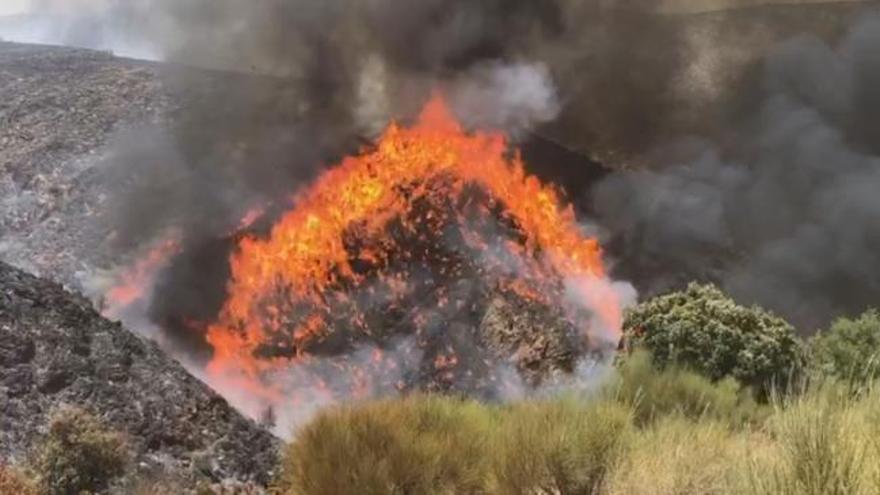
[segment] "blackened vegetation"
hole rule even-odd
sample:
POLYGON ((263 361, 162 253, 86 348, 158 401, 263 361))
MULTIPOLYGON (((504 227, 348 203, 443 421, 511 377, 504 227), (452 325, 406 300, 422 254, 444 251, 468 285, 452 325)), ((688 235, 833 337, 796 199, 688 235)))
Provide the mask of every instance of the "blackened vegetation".
POLYGON ((161 475, 190 481, 234 479, 267 482, 273 468, 277 442, 272 436, 241 416, 222 399, 160 351, 156 345, 147 342, 97 314, 86 299, 66 292, 57 285, 31 276, 0 263, 0 461, 17 463, 25 461, 39 441, 51 414, 61 406, 76 406, 100 415, 101 420, 128 436, 128 453, 134 461, 121 482, 131 482, 137 477, 161 475), (212 462, 200 464, 195 460, 201 457, 210 458, 212 462))

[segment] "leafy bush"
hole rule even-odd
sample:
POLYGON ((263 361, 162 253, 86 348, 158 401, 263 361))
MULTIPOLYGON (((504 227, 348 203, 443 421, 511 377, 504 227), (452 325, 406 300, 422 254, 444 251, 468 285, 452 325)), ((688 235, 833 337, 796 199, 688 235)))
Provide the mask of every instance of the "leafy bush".
POLYGON ((627 313, 625 324, 625 338, 629 348, 645 348, 653 354, 655 363, 661 367, 673 364, 689 368, 715 381, 730 377, 761 392, 768 392, 772 384, 781 385, 795 372, 801 369, 804 363, 804 350, 792 327, 783 320, 757 307, 748 308, 737 305, 714 286, 690 284, 686 290, 658 297, 641 304, 627 313))
POLYGON ((729 377, 714 383, 702 375, 671 365, 660 371, 656 369, 648 352, 640 350, 635 352, 620 365, 615 380, 607 389, 616 399, 632 408, 637 424, 646 424, 668 415, 680 415, 692 419, 711 418, 726 422, 735 427, 758 421, 767 411, 756 403, 751 394, 733 379, 729 377))
POLYGON ((811 341, 812 362, 814 369, 823 375, 852 381, 856 383, 864 383, 880 377, 880 313, 872 309, 854 320, 843 318, 836 320, 828 331, 817 334, 811 341))
POLYGON ((50 494, 69 495, 84 492, 98 492, 105 488, 112 479, 122 474, 126 464, 126 454, 125 443, 119 434, 109 430, 92 415, 80 409, 70 407, 57 410, 51 417, 48 434, 40 447, 34 463, 44 491, 50 494))
POLYGON ((487 453, 492 459, 492 493, 517 494, 553 493, 580 494, 598 493, 610 468, 621 454, 631 428, 632 419, 631 411, 619 404, 609 401, 585 403, 574 400, 560 400, 548 402, 526 402, 514 405, 504 410, 496 430, 492 432, 491 450, 487 453))
POLYGON ((745 451, 743 442, 736 437, 723 424, 708 420, 694 422, 678 417, 668 417, 656 423, 633 438, 630 448, 613 469, 608 481, 607 491, 602 492, 611 495, 706 495, 735 493, 730 490, 730 470, 734 460, 745 451))
POLYGON ((296 440, 286 448, 282 461, 282 473, 279 487, 286 493, 307 493, 311 495, 350 493, 370 494, 421 493, 473 493, 484 485, 487 457, 485 450, 485 433, 491 417, 485 407, 472 402, 440 397, 414 397, 396 401, 384 401, 357 407, 341 407, 324 412, 298 433, 296 440))
POLYGON ((38 495, 37 485, 27 476, 22 471, 10 466, 0 465, 0 494, 7 495, 38 495))

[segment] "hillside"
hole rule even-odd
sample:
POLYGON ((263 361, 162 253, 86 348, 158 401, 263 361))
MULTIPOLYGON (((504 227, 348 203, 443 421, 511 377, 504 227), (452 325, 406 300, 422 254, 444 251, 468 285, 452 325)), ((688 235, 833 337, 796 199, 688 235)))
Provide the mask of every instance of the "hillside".
POLYGON ((131 482, 136 478, 155 476, 174 479, 219 481, 233 479, 266 483, 273 470, 277 440, 231 408, 226 401, 190 375, 156 346, 97 314, 86 299, 64 291, 58 284, 35 278, 0 262, 0 463, 20 463, 26 460, 45 432, 49 416, 60 406, 77 406, 95 414, 108 425, 126 434, 132 463, 121 483, 131 482))

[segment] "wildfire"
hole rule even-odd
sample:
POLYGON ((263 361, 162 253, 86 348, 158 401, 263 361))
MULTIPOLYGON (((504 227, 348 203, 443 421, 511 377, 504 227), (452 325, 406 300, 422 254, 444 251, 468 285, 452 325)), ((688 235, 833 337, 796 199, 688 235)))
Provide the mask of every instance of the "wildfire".
MULTIPOLYGON (((328 346, 347 346, 357 337, 388 338, 386 330, 372 322, 363 301, 381 300, 384 312, 405 315, 419 333, 430 324, 431 316, 424 311, 408 312, 401 301, 428 298, 437 309, 460 308, 468 303, 440 284, 419 281, 417 268, 431 250, 437 278, 452 280, 474 274, 522 297, 559 305, 566 297, 579 299, 566 308, 586 341, 597 331, 619 332, 620 310, 616 295, 606 281, 599 242, 582 234, 571 206, 564 206, 558 191, 526 173, 519 153, 510 153, 504 136, 499 133, 466 133, 439 97, 428 102, 415 126, 390 125, 374 147, 346 159, 319 178, 310 188, 295 198, 295 207, 279 219, 266 238, 243 237, 230 259, 231 271, 227 298, 217 318, 207 329, 207 340, 215 351, 207 372, 213 378, 257 393, 271 402, 283 395, 283 390, 263 378, 280 369, 308 368, 312 355, 328 346), (348 329, 344 342, 330 332, 343 326, 348 329), (574 314, 585 307, 592 313, 588 319, 574 314)), ((375 349, 365 365, 353 371, 344 355, 331 364, 350 372, 350 389, 369 390, 369 375, 387 373, 398 365, 375 349)), ((453 353, 430 359, 431 366, 452 377, 460 360, 453 353)), ((320 379, 314 390, 333 395, 320 379)))
POLYGON ((129 306, 143 299, 152 279, 156 274, 170 259, 181 251, 181 246, 177 235, 172 235, 149 250, 144 257, 138 259, 134 265, 128 268, 118 275, 118 283, 105 294, 105 314, 114 317, 119 313, 121 309, 129 306))

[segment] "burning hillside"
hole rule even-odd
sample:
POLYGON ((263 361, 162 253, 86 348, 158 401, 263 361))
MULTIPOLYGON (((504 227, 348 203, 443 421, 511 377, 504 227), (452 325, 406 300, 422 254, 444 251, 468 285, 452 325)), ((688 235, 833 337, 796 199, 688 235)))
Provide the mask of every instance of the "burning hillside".
MULTIPOLYGON (((539 385, 553 373, 571 373, 586 354, 603 354, 617 345, 621 308, 615 289, 606 277, 598 241, 583 234, 571 207, 564 206, 560 192, 526 173, 524 163, 500 133, 465 133, 439 96, 432 98, 412 128, 392 124, 374 146, 328 170, 310 188, 293 198, 293 208, 279 217, 266 236, 241 233, 231 257, 226 299, 213 323, 189 323, 203 333, 213 352, 205 374, 208 381, 231 396, 246 396, 243 406, 255 413, 265 406, 307 405, 351 398, 366 398, 414 389, 451 390, 487 397, 505 396, 515 387, 539 385)), ((137 263, 123 283, 108 294, 113 304, 129 304, 146 267, 157 266, 157 256, 175 254, 177 244, 169 240, 137 263)), ((249 214, 243 226, 249 225, 255 214, 249 214)))

